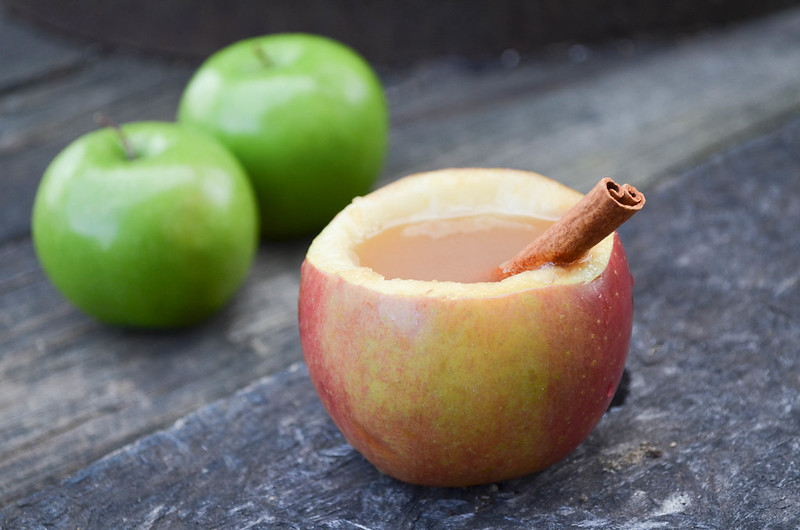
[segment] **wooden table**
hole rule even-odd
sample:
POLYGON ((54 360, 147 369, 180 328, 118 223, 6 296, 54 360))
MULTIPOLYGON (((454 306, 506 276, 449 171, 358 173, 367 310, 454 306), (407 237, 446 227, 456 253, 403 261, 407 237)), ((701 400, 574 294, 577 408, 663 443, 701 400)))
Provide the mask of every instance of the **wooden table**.
POLYGON ((316 399, 302 363, 295 319, 299 265, 310 240, 263 244, 249 280, 230 305, 202 326, 180 332, 150 333, 104 327, 76 310, 49 284, 39 266, 29 236, 30 205, 39 179, 49 160, 72 139, 94 127, 90 116, 99 109, 122 121, 173 118, 178 96, 195 65, 61 40, 0 14, 0 527, 298 527, 352 528, 397 527, 560 527, 564 525, 650 527, 796 527, 798 523, 800 401, 798 240, 800 179, 800 11, 793 10, 704 35, 654 42, 624 41, 601 47, 566 46, 514 61, 467 62, 449 59, 401 71, 381 70, 392 107, 392 144, 381 184, 415 171, 452 166, 507 166, 539 171, 584 191, 602 174, 634 183, 648 193, 648 209, 622 230, 636 279, 636 314, 630 355, 628 396, 569 459, 538 475, 502 484, 454 490, 417 489, 381 476, 346 445, 316 399))

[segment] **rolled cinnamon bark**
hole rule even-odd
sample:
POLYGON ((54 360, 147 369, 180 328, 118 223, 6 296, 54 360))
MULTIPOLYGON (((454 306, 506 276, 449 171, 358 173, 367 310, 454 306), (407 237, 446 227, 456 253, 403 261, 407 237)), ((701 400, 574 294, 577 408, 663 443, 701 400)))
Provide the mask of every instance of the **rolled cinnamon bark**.
POLYGON ((500 265, 495 275, 502 279, 529 270, 535 269, 549 263, 559 265, 568 264, 579 260, 594 246, 616 230, 621 225, 645 205, 645 196, 628 183, 620 186, 610 178, 602 178, 597 185, 547 230, 513 258, 500 265))

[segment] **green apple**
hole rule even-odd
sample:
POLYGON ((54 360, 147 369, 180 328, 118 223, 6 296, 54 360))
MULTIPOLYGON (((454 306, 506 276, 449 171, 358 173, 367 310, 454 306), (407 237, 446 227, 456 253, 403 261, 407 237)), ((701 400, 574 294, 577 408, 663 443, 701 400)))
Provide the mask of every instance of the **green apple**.
POLYGON ((254 185, 260 209, 262 235, 269 238, 289 238, 318 231, 354 197, 368 192, 381 170, 386 152, 388 132, 388 110, 382 87, 373 70, 356 52, 339 42, 310 34, 275 34, 237 42, 215 53, 202 64, 186 88, 180 102, 177 116, 180 123, 196 127, 217 138, 240 159, 254 185))
POLYGON ((258 212, 253 192, 241 165, 224 147, 205 135, 172 123, 143 122, 124 125, 118 130, 103 128, 84 135, 67 146, 49 165, 37 190, 32 219, 33 240, 39 260, 54 285, 79 308, 104 322, 132 327, 168 327, 190 325, 208 317, 235 293, 250 269, 258 243, 258 212))
POLYGON ((497 282, 467 283, 386 278, 359 264, 355 248, 361 241, 385 227, 415 219, 459 217, 471 212, 557 218, 579 200, 582 194, 537 174, 501 169, 461 169, 440 171, 404 178, 351 203, 313 240, 302 267, 299 300, 299 325, 301 342, 310 377, 326 409, 347 440, 380 470, 400 480, 430 486, 465 486, 506 480, 544 469, 568 455, 587 437, 606 411, 622 376, 632 329, 632 278, 616 231, 592 248, 583 260, 567 267, 550 266, 518 274, 497 282))

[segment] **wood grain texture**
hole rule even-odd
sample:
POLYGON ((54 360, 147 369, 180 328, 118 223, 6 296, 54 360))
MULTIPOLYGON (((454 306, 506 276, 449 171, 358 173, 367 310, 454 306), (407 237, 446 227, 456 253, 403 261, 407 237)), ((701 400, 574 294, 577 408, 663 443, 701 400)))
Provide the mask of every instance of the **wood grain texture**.
POLYGON ((4 302, 0 314, 0 340, 3 381, 0 394, 0 475, 14 480, 0 480, 0 497, 8 498, 45 485, 152 430, 166 424, 208 402, 227 395, 256 378, 285 368, 300 357, 296 335, 296 304, 299 263, 306 244, 265 245, 248 281, 238 296, 226 308, 205 324, 182 332, 166 333, 125 331, 104 326, 77 312, 44 280, 29 243, 0 250, 3 263, 14 267, 16 275, 0 279, 0 296, 4 302))
POLYGON ((403 106, 395 115, 394 148, 387 171, 391 178, 405 173, 449 166, 512 167, 539 171, 586 193, 602 175, 645 188, 660 178, 681 170, 724 146, 775 125, 783 117, 800 109, 800 11, 791 11, 721 33, 713 33, 637 51, 637 43, 623 42, 615 50, 566 50, 580 64, 556 63, 544 68, 535 61, 506 72, 463 77, 455 74, 438 81, 435 89, 408 87, 403 106))
POLYGON ((0 12, 0 83, 0 95, 14 92, 22 87, 31 85, 47 77, 65 75, 77 68, 91 56, 91 51, 75 46, 65 46, 62 40, 48 35, 32 32, 0 12))
MULTIPOLYGON (((94 127, 90 115, 101 109, 119 120, 170 119, 191 66, 120 51, 88 49, 82 44, 56 41, 29 28, 13 25, 0 11, 0 58, 0 169, 0 507, 57 482, 94 461, 266 375, 280 371, 301 358, 295 321, 299 266, 309 241, 263 245, 247 284, 229 306, 204 325, 179 333, 138 333, 101 326, 72 308, 49 284, 38 265, 29 236, 30 209, 38 181, 49 160, 72 139, 94 127), (41 49, 29 69, 14 51, 18 42, 41 49)), ((450 166, 499 165, 540 171, 584 191, 604 173, 638 185, 649 185, 701 155, 788 117, 798 108, 800 11, 791 11, 708 36, 644 46, 629 42, 606 49, 579 49, 526 58, 514 69, 494 62, 482 66, 450 59, 403 72, 384 72, 393 118, 391 154, 381 182, 416 171, 450 166)))
POLYGON ((631 376, 630 392, 623 405, 610 410, 587 440, 570 456, 543 472, 516 480, 470 488, 424 488, 403 484, 379 473, 346 443, 322 408, 302 363, 197 411, 162 431, 143 438, 78 473, 57 486, 0 511, 0 527, 91 528, 405 528, 436 529, 477 528, 796 528, 800 523, 800 468, 795 457, 800 449, 800 395, 796 392, 800 369, 797 346, 800 341, 800 275, 796 267, 800 252, 800 202, 800 158, 795 147, 800 139, 800 116, 779 130, 725 152, 675 178, 666 179, 651 191, 646 209, 622 230, 634 275, 637 307, 628 366, 631 376), (694 193, 676 200, 679 190, 694 189, 694 193))

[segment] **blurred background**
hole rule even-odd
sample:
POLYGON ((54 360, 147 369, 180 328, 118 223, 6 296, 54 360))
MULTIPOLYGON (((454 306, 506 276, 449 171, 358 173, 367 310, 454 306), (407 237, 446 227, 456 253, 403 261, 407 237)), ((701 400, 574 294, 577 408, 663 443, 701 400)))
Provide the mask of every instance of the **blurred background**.
POLYGON ((274 32, 297 31, 318 33, 349 43, 375 63, 398 65, 441 56, 490 57, 509 49, 524 53, 555 43, 578 42, 589 44, 615 39, 692 32, 798 4, 797 0, 647 0, 449 0, 433 2, 426 0, 387 1, 371 0, 181 0, 159 1, 99 0, 2 0, 2 4, 14 14, 47 27, 97 42, 189 57, 203 57, 225 45, 241 38, 274 32))

